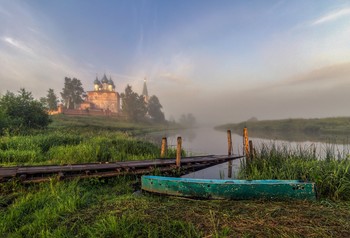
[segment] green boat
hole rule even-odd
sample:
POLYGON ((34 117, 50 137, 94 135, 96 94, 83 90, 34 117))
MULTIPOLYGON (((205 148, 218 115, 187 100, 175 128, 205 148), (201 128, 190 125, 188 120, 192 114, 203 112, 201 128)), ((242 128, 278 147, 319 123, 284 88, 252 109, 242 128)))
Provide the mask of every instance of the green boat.
POLYGON ((181 178, 154 176, 142 176, 141 180, 142 184, 142 190, 156 193, 177 196, 198 198, 211 199, 231 199, 235 200, 258 199, 303 199, 312 200, 316 199, 315 192, 315 184, 310 182, 305 182, 297 180, 224 180, 202 179, 181 178))

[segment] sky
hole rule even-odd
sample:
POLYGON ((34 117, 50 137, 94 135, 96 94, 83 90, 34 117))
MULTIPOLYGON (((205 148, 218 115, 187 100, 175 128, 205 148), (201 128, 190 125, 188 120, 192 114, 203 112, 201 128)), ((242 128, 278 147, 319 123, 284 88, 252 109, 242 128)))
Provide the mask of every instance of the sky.
POLYGON ((245 1, 217 0, 179 0, 175 1, 149 0, 118 0, 113 1, 83 0, 62 0, 58 1, 36 0, 0 0, 0 93, 15 92, 22 88, 32 92, 36 98, 44 96, 51 87, 59 97, 64 85, 64 77, 78 78, 86 91, 93 90, 93 82, 96 77, 111 76, 119 93, 123 92, 128 83, 139 95, 142 91, 143 79, 147 77, 148 93, 158 97, 162 105, 166 118, 178 119, 181 114, 193 113, 200 123, 217 124, 243 121, 255 116, 258 120, 293 118, 312 118, 350 116, 350 1, 326 0, 287 0, 245 1))

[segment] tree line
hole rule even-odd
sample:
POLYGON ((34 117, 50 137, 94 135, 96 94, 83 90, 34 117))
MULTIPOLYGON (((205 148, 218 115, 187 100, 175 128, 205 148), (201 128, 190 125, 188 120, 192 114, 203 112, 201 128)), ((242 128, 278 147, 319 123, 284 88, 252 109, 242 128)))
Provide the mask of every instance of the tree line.
MULTIPOLYGON (((46 128, 49 124, 51 120, 48 114, 49 111, 57 111, 59 100, 53 89, 49 88, 45 97, 42 97, 38 100, 34 99, 31 92, 26 91, 23 87, 16 93, 7 91, 5 95, 0 96, 0 135, 7 133, 14 134, 18 132, 28 131, 34 129, 46 128)), ((130 85, 127 85, 123 93, 121 93, 121 109, 123 117, 132 122, 143 122, 166 123, 165 117, 162 111, 163 106, 161 105, 160 101, 156 95, 151 96, 147 101, 143 95, 136 94, 130 85)), ((86 94, 80 80, 76 78, 65 77, 64 82, 64 86, 60 93, 64 107, 70 109, 75 109, 84 101, 86 94)), ((195 117, 190 113, 181 115, 178 123, 185 127, 193 127, 196 123, 195 117)), ((173 118, 169 123, 177 124, 173 118)))
POLYGON ((133 91, 131 86, 127 85, 124 92, 121 93, 122 105, 122 113, 126 116, 127 120, 136 122, 140 122, 145 121, 149 119, 157 123, 161 123, 165 122, 164 114, 161 110, 162 106, 157 96, 153 95, 149 99, 147 103, 143 95, 139 95, 133 91))
MULTIPOLYGON (((57 110, 59 100, 53 89, 49 88, 45 97, 42 97, 38 100, 34 99, 31 92, 26 91, 23 87, 16 93, 7 91, 5 95, 0 96, 0 135, 6 133, 14 134, 32 129, 46 128, 51 121, 47 111, 53 111, 57 110)), ((157 96, 152 95, 147 102, 143 95, 139 95, 133 91, 131 86, 127 85, 124 92, 121 93, 122 107, 122 113, 128 121, 137 122, 144 122, 149 121, 158 123, 162 123, 166 122, 164 115, 162 111, 162 106, 157 96)), ((79 104, 83 102, 86 95, 80 80, 76 78, 70 78, 66 77, 61 94, 63 104, 65 108, 73 109, 78 107, 79 104)))

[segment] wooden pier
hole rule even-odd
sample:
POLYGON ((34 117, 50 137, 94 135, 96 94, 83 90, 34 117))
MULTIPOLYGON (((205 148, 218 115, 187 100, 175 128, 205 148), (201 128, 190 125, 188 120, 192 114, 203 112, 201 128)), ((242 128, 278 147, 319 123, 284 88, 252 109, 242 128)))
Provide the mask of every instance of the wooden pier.
POLYGON ((244 140, 243 145, 245 149, 244 155, 232 155, 232 146, 231 131, 227 130, 228 150, 228 155, 217 155, 197 156, 181 158, 182 144, 182 137, 177 137, 177 143, 176 158, 165 158, 167 154, 167 139, 163 137, 162 142, 160 159, 136 161, 114 162, 93 163, 79 164, 57 165, 26 166, 4 167, 0 167, 0 182, 5 182, 15 180, 19 180, 24 183, 35 182, 40 182, 49 180, 53 178, 62 179, 68 179, 76 177, 82 178, 95 177, 113 177, 123 175, 139 175, 148 174, 156 172, 180 172, 184 174, 227 162, 229 162, 228 169, 228 177, 232 178, 232 160, 243 158, 248 162, 254 158, 253 147, 251 140, 248 148, 248 136, 247 129, 244 128, 243 136, 244 140))
POLYGON ((174 171, 181 169, 182 172, 192 172, 222 163, 242 158, 244 156, 234 155, 223 156, 215 155, 210 155, 206 156, 200 156, 181 158, 181 168, 178 164, 178 158, 166 158, 150 160, 138 161, 99 163, 76 164, 62 165, 23 166, 9 167, 0 167, 0 183, 17 179, 25 183, 30 182, 39 182, 46 181, 52 178, 67 179, 77 177, 83 178, 94 177, 112 177, 121 175, 136 174, 148 174, 157 171, 161 172, 174 171))

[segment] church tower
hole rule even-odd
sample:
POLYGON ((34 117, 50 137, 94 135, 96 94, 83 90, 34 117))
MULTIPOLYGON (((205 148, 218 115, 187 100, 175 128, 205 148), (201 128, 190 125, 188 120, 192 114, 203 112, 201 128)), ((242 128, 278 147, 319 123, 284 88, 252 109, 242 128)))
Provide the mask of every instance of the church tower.
POLYGON ((103 77, 101 80, 102 86, 102 90, 107 91, 108 89, 108 84, 109 80, 107 78, 105 73, 103 77))
POLYGON ((146 76, 144 79, 143 89, 142 94, 144 97, 146 104, 148 102, 149 98, 147 87, 146 82, 146 76))

